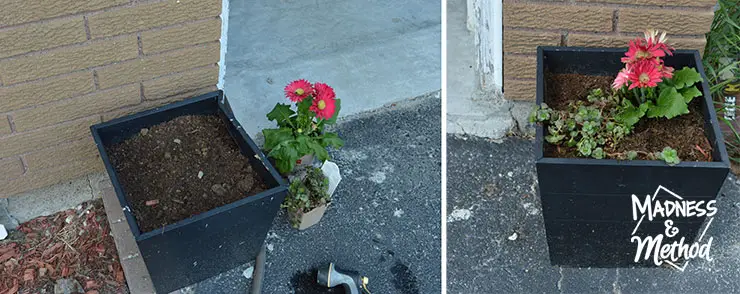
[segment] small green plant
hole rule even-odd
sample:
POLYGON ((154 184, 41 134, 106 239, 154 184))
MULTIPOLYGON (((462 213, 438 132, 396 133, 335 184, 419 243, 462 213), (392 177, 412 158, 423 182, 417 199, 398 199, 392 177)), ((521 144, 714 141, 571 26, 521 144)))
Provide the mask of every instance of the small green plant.
POLYGON ((633 107, 629 101, 616 95, 605 95, 601 89, 593 89, 587 97, 586 101, 576 100, 569 103, 566 110, 555 110, 550 108, 545 104, 535 107, 530 116, 530 122, 544 124, 546 133, 544 137, 547 142, 554 145, 575 148, 580 156, 598 159, 611 158, 623 160, 635 160, 639 155, 643 155, 649 159, 658 159, 663 160, 670 165, 678 164, 680 160, 675 150, 669 147, 664 148, 661 152, 648 152, 631 150, 623 152, 609 152, 605 150, 614 150, 622 139, 632 133, 634 122, 630 121, 636 118, 632 116, 624 116, 625 108, 633 107))
POLYGON ((344 143, 336 133, 325 132, 325 126, 335 124, 340 108, 340 100, 335 98, 334 90, 329 86, 319 82, 312 84, 304 80, 297 80, 286 86, 285 91, 287 97, 296 104, 295 112, 289 104, 278 103, 267 115, 268 120, 274 121, 278 124, 278 129, 266 129, 262 131, 265 138, 264 149, 269 152, 267 156, 276 160, 276 166, 279 171, 284 174, 290 173, 294 169, 297 160, 306 155, 312 154, 321 161, 330 159, 326 147, 341 148, 344 143))
POLYGON ((330 202, 330 196, 328 193, 329 182, 323 173, 321 169, 309 166, 306 170, 306 175, 302 178, 297 177, 292 180, 289 187, 289 192, 281 206, 288 211, 289 217, 292 225, 297 228, 300 224, 301 216, 315 208, 330 202))

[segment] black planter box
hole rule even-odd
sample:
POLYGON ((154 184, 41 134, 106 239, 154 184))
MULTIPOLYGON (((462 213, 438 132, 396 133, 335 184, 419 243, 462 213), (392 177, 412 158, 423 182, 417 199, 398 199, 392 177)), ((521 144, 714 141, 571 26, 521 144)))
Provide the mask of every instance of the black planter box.
MULTIPOLYGON (((715 199, 729 171, 729 160, 720 131, 699 53, 694 50, 676 50, 674 55, 664 58, 666 64, 679 69, 685 66, 695 67, 705 80, 699 87, 704 96, 695 98, 701 101, 706 133, 712 147, 713 162, 683 162, 672 167, 661 161, 640 160, 622 161, 609 159, 573 158, 548 158, 543 156, 543 126, 536 127, 535 153, 537 176, 551 263, 555 265, 586 267, 610 267, 653 266, 651 262, 633 263, 637 245, 629 240, 637 222, 632 219, 632 193, 644 199, 645 195, 653 195, 661 185, 688 200, 710 200, 715 199)), ((537 86, 536 101, 538 105, 543 104, 546 88, 545 73, 574 73, 588 75, 605 75, 614 76, 624 65, 619 61, 627 49, 578 48, 572 47, 539 47, 537 62, 537 86)), ((691 242, 696 236, 705 218, 674 219, 681 235, 691 242)), ((654 236, 665 231, 663 219, 657 219, 652 222, 643 221, 638 234, 654 236)))
POLYGON ((256 258, 284 198, 287 193, 287 184, 235 119, 226 99, 221 91, 211 93, 93 126, 90 128, 127 220, 158 293, 167 293, 198 282, 238 266, 256 258), (242 152, 262 178, 269 189, 260 193, 217 208, 150 232, 142 233, 139 228, 129 208, 124 188, 118 180, 116 171, 110 162, 106 152, 106 147, 126 139, 138 133, 143 128, 147 128, 183 115, 209 115, 217 114, 221 117, 242 152))

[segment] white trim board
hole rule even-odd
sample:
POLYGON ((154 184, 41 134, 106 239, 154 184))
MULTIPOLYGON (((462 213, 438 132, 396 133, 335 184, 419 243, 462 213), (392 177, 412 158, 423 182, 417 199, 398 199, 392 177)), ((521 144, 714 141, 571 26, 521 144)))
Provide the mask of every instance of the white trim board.
POLYGON ((226 62, 227 44, 227 40, 229 17, 229 0, 222 0, 221 19, 222 26, 221 26, 220 49, 220 58, 218 63, 219 67, 219 72, 217 88, 223 90, 224 84, 224 80, 226 69, 226 62))

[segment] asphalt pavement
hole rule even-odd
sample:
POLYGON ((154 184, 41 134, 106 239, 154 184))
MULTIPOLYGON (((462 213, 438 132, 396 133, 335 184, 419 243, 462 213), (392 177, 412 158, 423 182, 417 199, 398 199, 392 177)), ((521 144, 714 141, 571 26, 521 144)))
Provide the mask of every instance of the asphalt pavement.
MULTIPOLYGON (((356 271, 370 279, 369 288, 373 293, 398 293, 403 294, 440 293, 441 276, 440 263, 441 226, 440 222, 441 192, 440 125, 441 113, 439 91, 422 96, 388 105, 380 109, 352 116, 339 122, 336 129, 346 144, 341 150, 329 152, 340 169, 343 178, 335 193, 330 207, 320 222, 314 227, 301 232, 291 227, 284 212, 278 215, 266 240, 267 254, 263 293, 344 293, 324 291, 315 285, 315 269, 332 262, 343 269, 356 271)), ((182 290, 181 293, 247 293, 251 282, 250 272, 254 264, 250 263, 182 290)))
POLYGON ((507 138, 501 144, 479 137, 448 135, 448 186, 447 203, 448 293, 700 293, 740 293, 740 233, 736 226, 740 220, 740 182, 733 174, 728 177, 717 199, 718 212, 706 235, 714 237, 711 252, 712 261, 692 260, 683 272, 668 268, 573 268, 550 265, 540 201, 537 195, 537 187, 532 141, 519 138, 507 138))

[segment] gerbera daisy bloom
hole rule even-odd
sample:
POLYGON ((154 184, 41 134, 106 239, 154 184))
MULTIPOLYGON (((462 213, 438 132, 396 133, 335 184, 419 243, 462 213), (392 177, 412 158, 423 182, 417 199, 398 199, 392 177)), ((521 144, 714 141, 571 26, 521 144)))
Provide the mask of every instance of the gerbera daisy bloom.
POLYGON ((658 68, 663 78, 668 78, 668 79, 672 78, 674 69, 673 67, 666 66, 662 64, 658 68))
POLYGON ((664 51, 666 54, 671 55, 674 48, 668 45, 667 46, 667 41, 666 32, 661 32, 657 30, 648 30, 644 32, 645 39, 647 43, 652 45, 664 51))
POLYGON ((294 102, 299 102, 312 94, 313 94, 312 84, 303 79, 302 79, 291 82, 285 88, 285 94, 287 98, 294 102))
POLYGON ((336 105, 335 104, 335 99, 333 90, 329 87, 320 93, 317 89, 317 94, 313 101, 313 103, 310 108, 311 111, 315 113, 317 118, 329 119, 332 118, 335 112, 336 105))
POLYGON ((629 74, 631 70, 629 64, 627 64, 627 66, 619 72, 612 85, 613 89, 619 89, 628 84, 629 78, 629 74))
POLYGON ((629 48, 625 55, 621 60, 624 63, 632 63, 643 60, 650 60, 654 62, 658 62, 658 58, 665 56, 665 52, 654 44, 650 44, 646 41, 641 39, 636 39, 629 42, 629 48))
POLYGON ((658 83, 662 81, 662 73, 658 69, 655 64, 650 61, 645 60, 634 64, 631 69, 631 72, 628 74, 628 78, 631 83, 629 87, 630 90, 635 88, 656 87, 658 83))
POLYGON ((314 96, 324 96, 333 99, 335 98, 335 93, 332 87, 328 86, 327 84, 319 82, 316 82, 314 86, 315 91, 316 95, 314 96))

